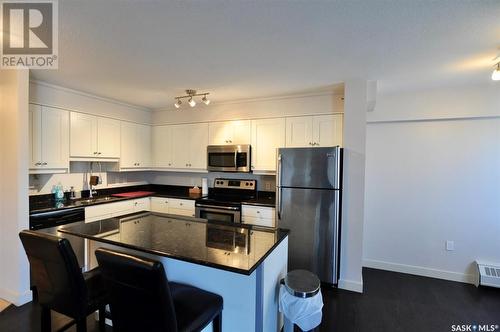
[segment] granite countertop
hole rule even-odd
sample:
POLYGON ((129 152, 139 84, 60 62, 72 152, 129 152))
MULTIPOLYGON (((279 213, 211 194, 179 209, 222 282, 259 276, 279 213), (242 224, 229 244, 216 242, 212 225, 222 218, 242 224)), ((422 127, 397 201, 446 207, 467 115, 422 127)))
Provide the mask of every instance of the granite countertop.
POLYGON ((90 223, 79 222, 60 227, 59 232, 107 243, 156 255, 181 260, 241 274, 250 275, 261 263, 288 234, 288 230, 280 229, 264 229, 252 226, 237 226, 211 222, 201 219, 149 212, 140 212, 117 218, 107 219, 90 223))
POLYGON ((69 209, 79 207, 84 207, 121 201, 142 198, 140 197, 115 197, 110 195, 121 193, 139 191, 151 191, 153 194, 142 196, 143 197, 148 197, 153 196, 171 198, 188 199, 195 200, 204 196, 200 194, 189 194, 189 187, 179 186, 171 186, 152 185, 148 186, 120 187, 119 188, 105 189, 98 190, 98 194, 93 199, 85 198, 74 200, 65 200, 57 203, 53 198, 53 195, 30 196, 30 202, 29 206, 30 214, 46 212, 58 210, 69 209))
MULTIPOLYGON (((51 194, 34 196, 30 196, 30 201, 29 208, 30 214, 54 211, 79 207, 84 207, 115 202, 132 199, 137 199, 141 197, 115 197, 110 195, 120 193, 139 191, 149 191, 154 193, 143 197, 155 196, 156 197, 187 199, 195 200, 204 197, 200 194, 189 194, 189 187, 183 186, 157 185, 143 185, 141 186, 136 186, 122 187, 102 189, 98 190, 98 194, 92 200, 85 198, 74 200, 67 200, 60 202, 56 202, 51 194)), ((273 192, 259 192, 257 198, 243 201, 242 204, 270 207, 275 207, 275 197, 273 192)))

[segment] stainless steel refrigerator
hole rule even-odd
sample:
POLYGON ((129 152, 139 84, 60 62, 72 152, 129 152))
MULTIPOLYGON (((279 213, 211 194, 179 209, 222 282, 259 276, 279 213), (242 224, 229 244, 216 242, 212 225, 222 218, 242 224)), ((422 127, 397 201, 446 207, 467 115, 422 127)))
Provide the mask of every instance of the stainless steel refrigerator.
POLYGON ((337 284, 338 278, 341 187, 341 159, 342 150, 338 147, 322 147, 320 148, 280 148, 277 155, 276 194, 276 208, 278 227, 289 229, 289 247, 288 270, 305 269, 317 274, 321 281, 332 284, 337 284))

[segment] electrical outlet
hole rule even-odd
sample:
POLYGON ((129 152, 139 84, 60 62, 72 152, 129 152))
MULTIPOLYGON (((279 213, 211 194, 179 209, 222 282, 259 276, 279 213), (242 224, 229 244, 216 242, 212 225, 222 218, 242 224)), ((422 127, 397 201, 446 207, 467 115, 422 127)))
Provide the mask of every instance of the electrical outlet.
POLYGON ((265 181, 265 189, 268 191, 272 190, 271 189, 271 182, 267 181, 266 183, 265 181))
POLYGON ((447 240, 446 243, 446 250, 449 251, 454 251, 454 241, 447 240))

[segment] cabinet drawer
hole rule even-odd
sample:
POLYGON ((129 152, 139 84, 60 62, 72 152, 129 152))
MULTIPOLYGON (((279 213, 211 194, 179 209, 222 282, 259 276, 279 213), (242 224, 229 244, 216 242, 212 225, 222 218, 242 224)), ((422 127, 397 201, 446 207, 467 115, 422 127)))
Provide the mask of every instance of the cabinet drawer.
POLYGON ((192 209, 182 209, 169 207, 168 212, 170 214, 186 216, 193 217, 195 216, 195 212, 194 208, 192 209))
POLYGON ((256 218, 245 216, 247 217, 242 217, 242 223, 244 224, 248 224, 260 226, 271 227, 275 227, 274 219, 266 218, 256 218))
POLYGON ((178 209, 193 210, 194 212, 195 206, 195 202, 194 200, 190 200, 178 199, 170 198, 169 200, 168 198, 168 203, 169 209, 178 209))
POLYGON ((274 219, 275 210, 274 208, 266 207, 250 206, 246 205, 242 205, 242 216, 243 220, 246 217, 261 219, 274 219))

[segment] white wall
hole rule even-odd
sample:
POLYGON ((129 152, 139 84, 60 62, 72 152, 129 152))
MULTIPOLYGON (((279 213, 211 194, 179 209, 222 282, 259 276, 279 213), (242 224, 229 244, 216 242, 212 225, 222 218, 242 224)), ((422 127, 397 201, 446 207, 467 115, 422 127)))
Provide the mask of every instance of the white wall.
POLYGON ((167 124, 174 123, 215 121, 278 117, 300 115, 319 114, 339 112, 343 112, 343 101, 341 95, 328 94, 324 93, 323 94, 303 96, 293 96, 287 97, 262 99, 251 101, 243 101, 230 103, 212 104, 206 106, 200 103, 194 108, 191 108, 187 105, 183 104, 180 110, 164 110, 154 111, 152 115, 152 123, 157 124, 167 124))
POLYGON ((29 77, 28 70, 0 70, 0 185, 0 297, 17 305, 23 304, 31 300, 31 292, 29 288, 29 264, 18 236, 19 231, 29 228, 28 207, 28 84, 29 77))
MULTIPOLYGON (((85 93, 37 81, 31 81, 30 84, 29 96, 30 102, 50 106, 62 108, 67 110, 85 113, 145 124, 151 124, 151 112, 146 109, 124 104, 120 102, 90 95, 85 93)), ((84 179, 88 178, 89 163, 79 162, 71 162, 71 174, 55 174, 29 175, 29 194, 45 194, 50 193, 53 185, 57 185, 59 182, 68 190, 72 186, 78 191, 88 189, 84 183, 84 179)), ((103 183, 94 188, 98 189, 115 186, 144 184, 147 183, 144 172, 105 173, 105 171, 101 174, 103 183)), ((114 169, 111 165, 107 163, 102 163, 103 170, 114 169)), ((98 166, 94 163, 94 171, 99 170, 98 166)))
POLYGON ((353 79, 345 81, 345 102, 343 136, 344 145, 343 172, 343 194, 341 228, 341 247, 339 288, 363 293, 362 263, 363 245, 364 201, 365 179, 365 145, 367 101, 367 80, 353 79))
POLYGON ((187 186, 197 186, 201 188, 202 178, 207 178, 209 187, 213 187, 215 177, 216 178, 252 179, 257 180, 257 186, 259 191, 275 191, 275 176, 267 175, 256 175, 249 173, 220 173, 216 172, 204 173, 166 172, 150 172, 148 179, 149 182, 155 184, 187 186))
POLYGON ((92 95, 79 91, 73 90, 58 86, 31 80, 30 84, 29 99, 31 103, 36 103, 84 113, 109 117, 117 119, 146 124, 151 124, 151 112, 147 109, 92 95))
POLYGON ((459 281, 472 282, 474 272, 473 261, 479 259, 500 263, 500 243, 498 239, 500 232, 500 84, 490 84, 481 86, 459 87, 384 96, 378 96, 376 111, 368 115, 371 120, 387 122, 369 122, 367 127, 366 198, 364 248, 364 265, 373 267, 459 281), (455 251, 445 251, 445 240, 455 241, 455 251), (413 121, 390 121, 408 119, 413 121))

